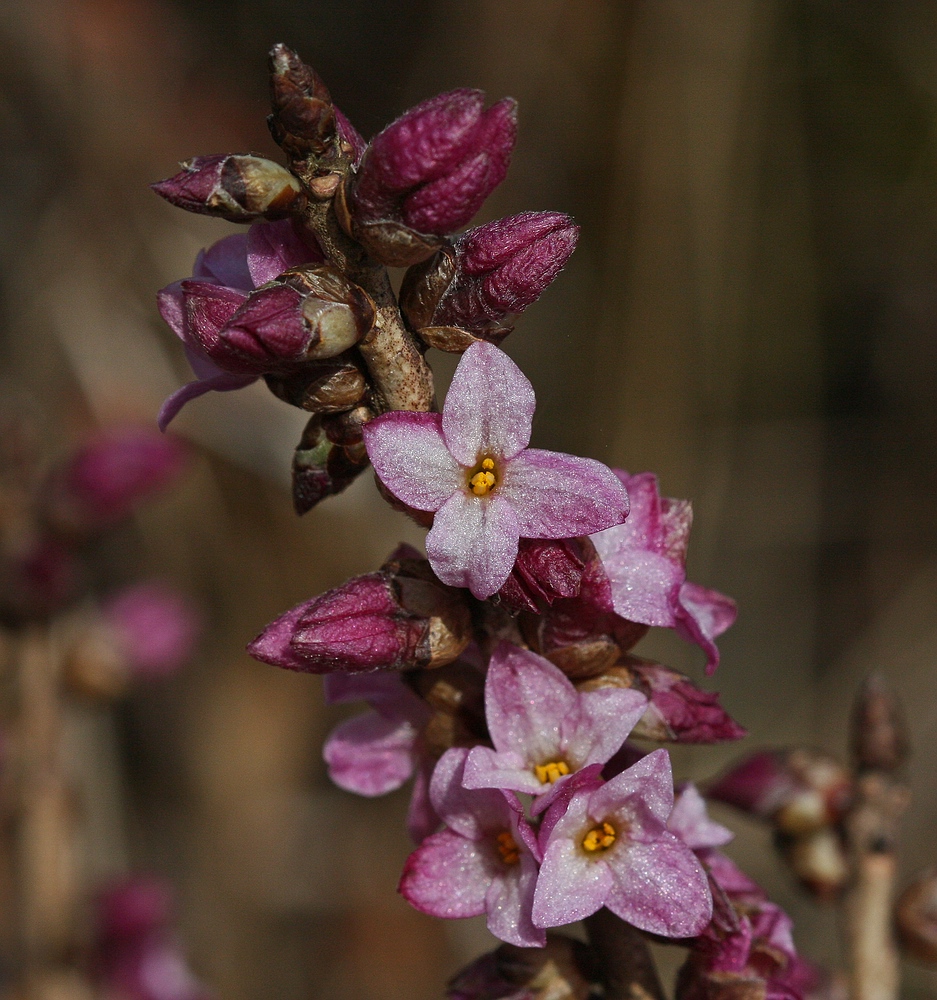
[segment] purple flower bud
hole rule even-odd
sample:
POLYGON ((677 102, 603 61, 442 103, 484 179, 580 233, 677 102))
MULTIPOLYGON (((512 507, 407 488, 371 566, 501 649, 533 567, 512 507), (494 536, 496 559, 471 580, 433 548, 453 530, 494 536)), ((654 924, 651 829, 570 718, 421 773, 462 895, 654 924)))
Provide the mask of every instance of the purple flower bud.
POLYGON ((484 201, 505 176, 516 136, 516 105, 508 98, 483 111, 484 96, 480 91, 463 89, 439 95, 414 107, 380 133, 366 151, 338 217, 376 258, 387 264, 406 266, 428 258, 439 245, 438 237, 456 231, 470 221, 484 201))
POLYGON ((191 158, 183 163, 179 173, 165 180, 151 185, 152 190, 175 206, 196 213, 220 217, 232 222, 248 222, 260 219, 277 219, 299 210, 306 199, 299 180, 284 168, 272 161, 248 154, 215 154, 191 158))
POLYGON ((320 156, 327 151, 336 134, 336 116, 329 92, 318 74, 300 59, 296 53, 285 45, 277 44, 270 51, 269 58, 272 105, 273 110, 268 119, 268 125, 275 141, 292 156, 303 157, 310 155, 320 156))
POLYGON ((381 571, 353 578, 339 587, 302 604, 274 621, 248 646, 249 653, 257 659, 286 668, 315 673, 442 666, 455 660, 470 641, 470 615, 463 595, 435 580, 425 559, 390 562, 381 571))
POLYGON ((146 428, 129 426, 105 431, 78 451, 61 469, 54 473, 45 495, 48 516, 58 525, 80 531, 98 530, 111 526, 129 514, 139 503, 170 484, 180 473, 186 461, 186 452, 181 442, 146 428))
MULTIPOLYGON (((364 291, 329 266, 295 269, 283 275, 281 281, 252 292, 218 333, 220 348, 243 360, 244 366, 254 365, 254 372, 274 371, 296 363, 331 358, 347 350, 360 340, 373 325, 375 314, 373 303, 364 291)), ((225 367, 219 359, 212 357, 220 367, 225 367)))
POLYGON ((305 514, 326 497, 340 493, 368 466, 368 459, 363 443, 344 445, 330 440, 321 415, 314 415, 307 424, 300 442, 294 454, 292 469, 293 503, 297 514, 305 514))
POLYGON ((562 269, 575 247, 579 229, 566 214, 554 212, 528 212, 482 226, 464 234, 427 261, 409 269, 401 289, 401 307, 411 325, 429 345, 443 350, 462 351, 477 337, 498 343, 512 328, 508 318, 532 305, 562 269))
POLYGON ((173 673, 192 657, 201 627, 199 616, 193 604, 176 591, 157 581, 150 581, 129 586, 111 598, 102 608, 103 617, 114 633, 132 673, 136 676, 150 678, 167 676, 173 673))
POLYGON ((575 597, 579 592, 585 562, 581 553, 581 547, 575 539, 525 539, 520 540, 517 559, 509 577, 498 593, 502 600, 516 610, 527 610, 538 614, 543 605, 553 605, 558 599, 575 597))
POLYGON ((110 886, 101 892, 97 900, 97 936, 100 941, 129 941, 168 927, 172 921, 174 905, 172 889, 166 881, 155 876, 139 875, 125 879, 110 886))
POLYGON ((748 757, 727 771, 706 790, 709 797, 727 803, 772 823, 782 832, 794 835, 804 834, 837 823, 845 813, 852 795, 852 783, 848 772, 835 758, 821 751, 799 748, 794 750, 766 751, 748 757))

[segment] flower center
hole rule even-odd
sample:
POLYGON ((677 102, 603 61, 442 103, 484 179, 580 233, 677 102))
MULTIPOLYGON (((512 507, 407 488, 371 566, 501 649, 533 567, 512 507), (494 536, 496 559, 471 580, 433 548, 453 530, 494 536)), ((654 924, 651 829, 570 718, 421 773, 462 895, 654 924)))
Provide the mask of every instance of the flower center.
POLYGON ((505 830, 498 834, 496 840, 497 847, 502 860, 505 864, 510 865, 516 864, 519 860, 520 854, 519 850, 510 832, 505 830))
POLYGON ((605 821, 588 831, 582 842, 582 846, 586 852, 592 853, 604 851, 613 845, 616 839, 616 830, 609 822, 605 821))
POLYGON ((537 779, 542 783, 547 783, 554 784, 560 777, 570 774, 570 769, 567 763, 561 760, 550 761, 540 765, 535 765, 534 770, 537 779))
POLYGON ((485 496, 495 487, 497 480, 495 473, 495 463, 492 458, 486 457, 478 465, 469 479, 469 487, 476 496, 485 496))

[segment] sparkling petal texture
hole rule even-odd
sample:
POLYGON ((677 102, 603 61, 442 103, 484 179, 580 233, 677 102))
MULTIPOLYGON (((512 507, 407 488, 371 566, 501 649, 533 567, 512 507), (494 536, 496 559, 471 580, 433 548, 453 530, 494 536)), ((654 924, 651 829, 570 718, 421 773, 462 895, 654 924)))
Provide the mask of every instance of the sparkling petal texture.
MULTIPOLYGON (((476 342, 462 356, 449 389, 443 409, 442 430, 450 453, 464 466, 472 468, 480 458, 488 456, 501 460, 511 459, 524 449, 529 442, 535 403, 532 386, 517 366, 503 351, 486 342, 476 342)), ((564 537, 575 535, 576 531, 569 531, 564 537)))
POLYGON ((390 720, 372 711, 343 722, 332 731, 323 748, 323 755, 333 782, 343 789, 367 796, 382 795, 400 787, 414 772, 414 746, 417 732, 409 722, 390 720))
POLYGON ((674 803, 674 792, 670 759, 666 750, 658 749, 645 756, 629 768, 613 778, 592 794, 589 803, 589 812, 595 819, 600 819, 602 814, 617 811, 623 802, 640 802, 640 813, 629 816, 629 822, 632 828, 643 826, 646 822, 653 829, 664 826, 672 811, 674 803))
POLYGON ((480 915, 485 911, 485 899, 493 877, 494 865, 489 853, 476 843, 447 828, 426 838, 407 860, 399 885, 399 891, 409 903, 422 912, 445 918, 462 918, 480 915))
POLYGON ((603 464, 594 460, 537 449, 526 449, 505 464, 504 479, 501 491, 517 512, 521 533, 524 537, 547 538, 571 537, 589 534, 620 523, 629 515, 628 494, 615 475, 603 464))
POLYGON ((429 793, 434 808, 444 823, 462 836, 475 840, 483 838, 487 832, 504 830, 510 826, 514 810, 505 795, 493 789, 470 790, 463 787, 464 770, 468 751, 464 748, 451 748, 441 757, 433 773, 429 793))
POLYGON ((488 929, 496 938, 521 947, 543 947, 546 943, 546 935, 543 930, 534 926, 531 917, 533 899, 538 873, 538 865, 530 855, 523 851, 520 859, 504 877, 494 879, 486 894, 485 901, 488 929))
POLYGON ((458 490, 464 490, 467 482, 466 473, 449 452, 442 434, 442 417, 438 414, 391 411, 369 422, 364 429, 364 438, 369 458, 379 478, 392 493, 405 503, 419 510, 431 511, 439 509, 458 490))
POLYGON ((709 818, 704 800, 693 784, 687 784, 679 793, 667 823, 668 829, 676 835, 692 850, 696 850, 720 847, 734 839, 734 832, 709 818))
POLYGON ((451 586, 468 587, 476 598, 484 599, 497 592, 510 574, 517 552, 519 533, 516 515, 510 504, 497 494, 487 497, 476 497, 460 491, 453 494, 436 513, 433 526, 426 538, 427 556, 439 579, 451 586))

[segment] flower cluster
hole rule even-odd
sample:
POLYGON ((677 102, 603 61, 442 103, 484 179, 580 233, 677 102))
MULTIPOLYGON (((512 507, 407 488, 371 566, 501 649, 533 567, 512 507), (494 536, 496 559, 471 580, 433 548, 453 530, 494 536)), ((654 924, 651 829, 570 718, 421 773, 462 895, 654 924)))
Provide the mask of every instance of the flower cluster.
POLYGON ((500 347, 516 314, 533 304, 569 260, 579 228, 561 212, 526 212, 461 232, 507 172, 516 132, 516 104, 507 98, 488 107, 478 90, 458 90, 425 100, 366 143, 341 113, 315 72, 282 44, 271 51, 273 113, 268 121, 288 165, 246 155, 197 156, 155 190, 177 206, 253 225, 202 253, 191 278, 162 290, 160 310, 182 342, 198 379, 166 401, 163 425, 192 397, 262 379, 279 398, 312 414, 293 463, 293 500, 300 514, 343 488, 370 463, 384 499, 428 529, 425 555, 401 545, 381 567, 298 605, 271 623, 248 647, 253 657, 288 669, 323 674, 328 702, 365 701, 368 710, 341 723, 325 742, 324 757, 335 783, 362 796, 382 795, 414 779, 407 826, 417 846, 406 863, 399 890, 419 910, 442 917, 485 916, 506 950, 474 963, 451 986, 455 997, 586 996, 602 978, 583 956, 588 949, 551 929, 604 913, 644 933, 687 941, 693 946, 681 996, 695 999, 714 973, 777 981, 785 961, 763 972, 761 952, 792 954, 785 925, 765 901, 738 900, 720 880, 715 852, 732 834, 708 819, 696 789, 675 790, 668 751, 639 749, 630 739, 692 743, 731 741, 746 734, 713 695, 670 667, 635 656, 633 648, 651 627, 668 628, 702 649, 709 674, 719 665, 715 641, 735 620, 732 599, 687 580, 686 555, 692 516, 690 503, 661 496, 655 475, 610 469, 597 461, 529 447, 535 406, 533 386, 500 347), (463 354, 440 412, 425 356, 429 347, 463 354), (386 273, 390 265, 408 268, 397 298, 386 273))

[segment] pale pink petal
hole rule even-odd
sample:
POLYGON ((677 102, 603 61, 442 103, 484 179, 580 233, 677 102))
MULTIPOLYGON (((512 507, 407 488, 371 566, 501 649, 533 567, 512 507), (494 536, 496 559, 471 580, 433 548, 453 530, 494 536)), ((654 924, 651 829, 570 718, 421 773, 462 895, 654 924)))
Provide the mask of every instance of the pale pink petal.
POLYGON ((733 624, 737 615, 737 607, 732 599, 718 592, 687 581, 681 587, 676 600, 676 630, 681 637, 700 646, 707 655, 706 673, 711 675, 719 664, 719 652, 714 640, 733 624))
POLYGON ((537 449, 526 449, 504 465, 498 493, 509 501, 517 514, 521 536, 535 538, 563 538, 585 535, 622 523, 628 514, 629 505, 627 492, 612 471, 598 461, 537 449))
POLYGON ((446 918, 460 918, 480 915, 485 909, 485 897, 493 875, 493 862, 478 844, 449 830, 443 830, 426 838, 407 860, 399 885, 399 891, 416 909, 434 916, 446 918))
POLYGON ((486 788, 474 790, 466 789, 463 785, 465 763, 469 751, 465 748, 453 748, 445 752, 435 767, 429 789, 430 799, 435 810, 446 825, 464 837, 473 840, 481 840, 487 833, 508 829, 514 812, 502 792, 486 788))
POLYGON ((250 291, 254 287, 247 264, 247 233, 238 233, 219 240, 210 247, 199 253, 193 271, 193 278, 202 279, 213 279, 223 285, 244 291, 250 291))
POLYGON ((290 268, 307 263, 320 263, 324 259, 318 248, 310 248, 297 233, 291 218, 270 223, 260 222, 251 226, 247 234, 246 259, 253 285, 258 287, 276 278, 290 268))
POLYGON ((607 865, 613 877, 613 883, 604 904, 619 917, 642 930, 668 937, 683 938, 698 935, 712 919, 712 897, 705 872, 693 852, 673 834, 661 831, 651 842, 641 843, 629 840, 616 845, 605 854, 607 865))
POLYGON ((675 598, 685 578, 683 567, 656 553, 633 549, 625 556, 614 559, 608 559, 601 549, 602 537, 609 532, 602 532, 592 537, 609 579, 615 613, 630 621, 661 627, 675 627, 677 619, 674 610, 675 598))
POLYGON ((630 475, 625 471, 616 469, 614 472, 620 481, 627 489, 631 503, 631 513, 623 526, 614 530, 620 548, 639 549, 658 552, 662 549, 661 502, 656 474, 647 472, 630 475))
MULTIPOLYGON (((566 741, 567 752, 579 768, 596 763, 605 764, 622 746, 634 727, 644 714, 648 703, 646 697, 638 691, 630 689, 603 688, 593 691, 583 692, 579 695, 581 717, 574 733, 570 733, 566 741)), ((565 733, 569 726, 564 726, 565 733)))
POLYGON ((509 576, 517 555, 519 536, 519 527, 512 506, 500 496, 476 497, 459 489, 437 510, 433 526, 426 538, 427 557, 438 578, 450 586, 468 587, 476 598, 485 599, 498 591, 509 576))
POLYGON ((449 449, 459 462, 470 467, 486 456, 504 460, 513 458, 529 443, 535 402, 532 386, 514 362, 503 351, 486 342, 475 342, 462 356, 448 391, 443 410, 442 429, 449 449))
POLYGON ((334 729, 324 744, 323 755, 333 782, 341 788, 365 796, 382 795, 398 788, 412 775, 414 768, 414 746, 417 734, 413 726, 405 721, 387 719, 372 711, 345 721, 334 729))
MULTIPOLYGON (((323 677, 323 689, 327 705, 359 700, 364 700, 384 718, 406 719, 419 728, 428 721, 431 711, 427 703, 405 684, 399 673, 387 671, 374 671, 362 673, 334 672, 323 677)), ((285 627, 294 629, 307 604, 303 604, 289 614, 292 622, 285 627)), ((289 632, 286 638, 287 645, 289 637, 289 632)))
POLYGON ((545 928, 556 927, 582 919, 599 910, 604 904, 612 885, 612 877, 606 863, 586 858, 574 840, 554 835, 546 850, 537 881, 532 910, 532 921, 535 926, 545 928))
POLYGON ((536 795, 544 791, 544 784, 537 778, 530 765, 522 754, 509 751, 499 752, 488 747, 479 747, 472 748, 466 762, 463 782, 466 789, 506 789, 536 795))
POLYGON ((598 821, 613 813, 622 813, 632 826, 640 826, 646 820, 655 821, 664 827, 674 806, 674 792, 671 765, 668 752, 662 748, 649 754, 598 789, 589 800, 589 815, 598 821), (629 801, 639 801, 642 807, 642 816, 634 815, 627 805, 629 801))
POLYGON ((537 879, 537 864, 530 855, 522 850, 519 862, 509 867, 501 877, 495 877, 486 894, 485 903, 488 930, 496 937, 503 941, 522 947, 543 947, 546 942, 545 932, 533 925, 531 918, 533 897, 537 879))
POLYGON ((162 405, 158 414, 157 423, 160 429, 164 431, 186 403, 210 391, 231 391, 243 388, 256 380, 256 376, 247 376, 222 374, 211 378, 195 380, 182 387, 167 398, 162 405))
POLYGON ((677 797, 672 811, 667 823, 668 829, 676 835, 692 850, 708 849, 723 846, 732 840, 734 836, 732 831, 709 818, 704 800, 693 784, 687 784, 677 797))
POLYGON ((373 419, 364 427, 364 439, 369 458, 379 478, 394 495, 410 506, 423 511, 436 511, 457 491, 463 492, 467 487, 467 471, 462 469, 447 449, 441 430, 442 417, 438 414, 392 411, 373 419))

